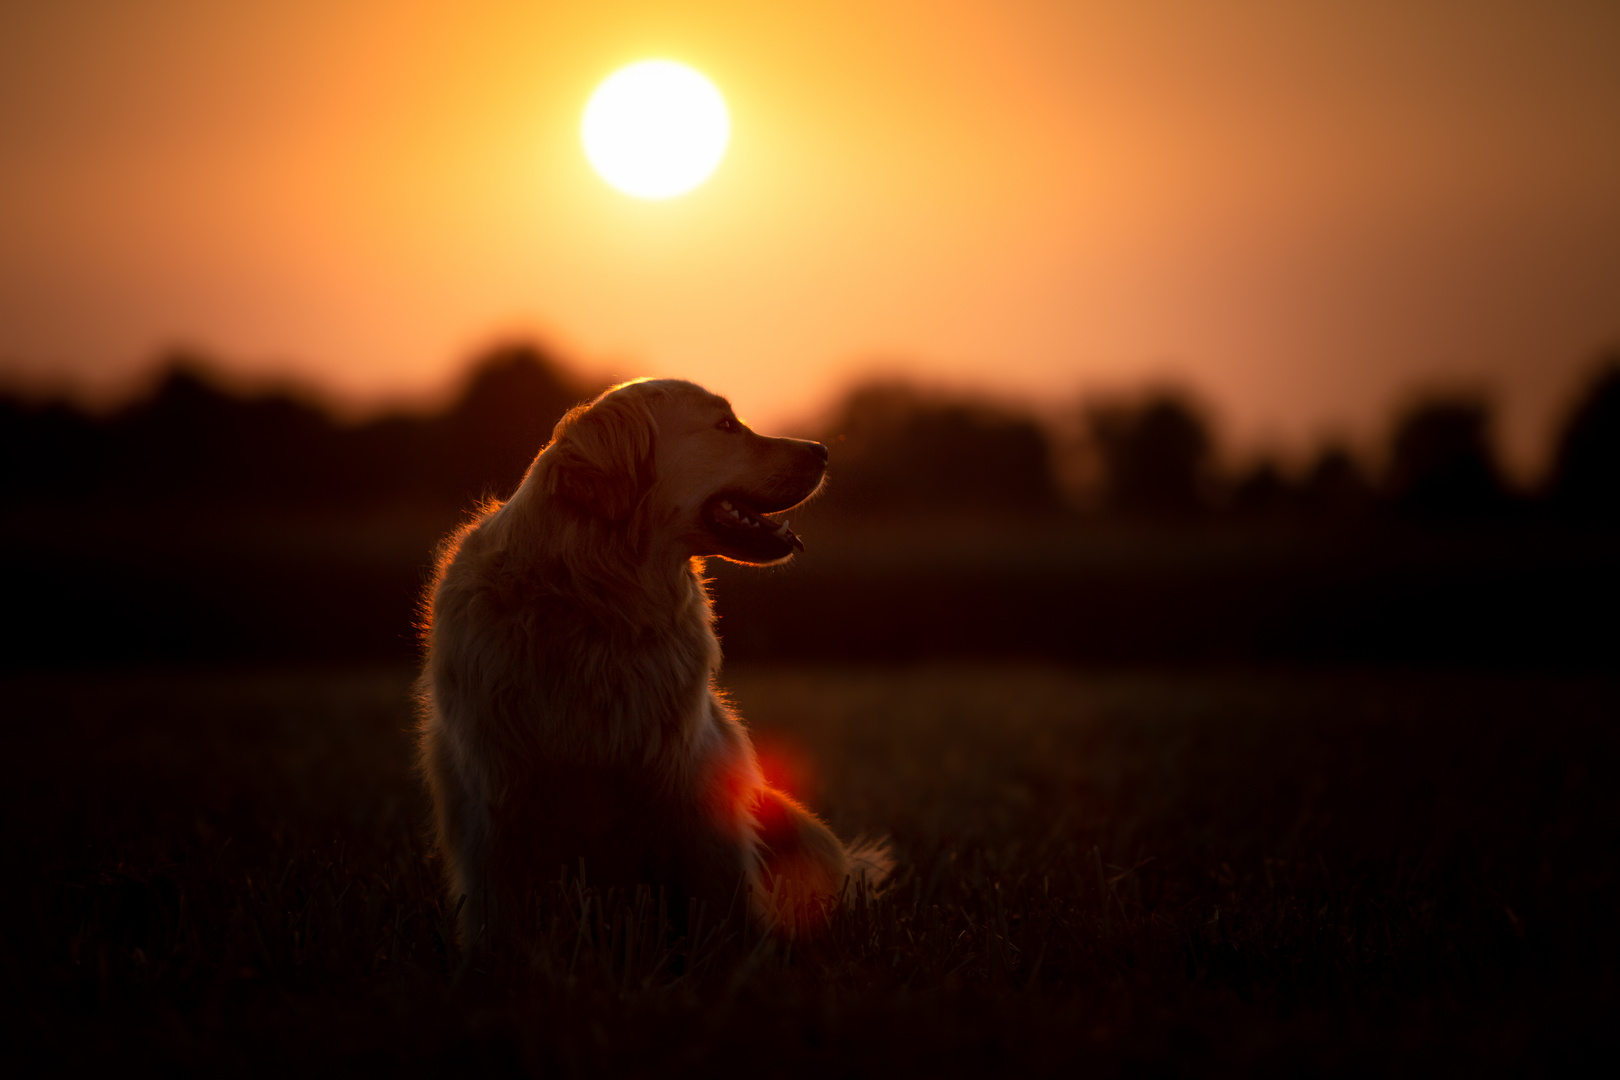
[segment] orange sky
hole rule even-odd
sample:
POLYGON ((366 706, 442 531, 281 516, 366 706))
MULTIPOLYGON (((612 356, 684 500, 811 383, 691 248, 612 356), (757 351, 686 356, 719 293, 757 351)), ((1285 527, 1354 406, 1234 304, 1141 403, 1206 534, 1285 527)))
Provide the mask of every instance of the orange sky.
POLYGON ((1601 347, 1620 342, 1620 11, 1614 0, 1233 0, 784 3, 294 1, 236 6, 201 0, 0 0, 0 378, 108 391, 129 385, 166 345, 191 344, 248 375, 289 374, 362 404, 441 389, 481 345, 532 334, 593 375, 679 374, 710 384, 765 426, 817 411, 850 375, 878 367, 1057 405, 1082 392, 1173 376, 1204 392, 1236 446, 1300 447, 1324 432, 1372 436, 1409 392, 1426 387, 1480 387, 1496 393, 1510 450, 1522 465, 1601 347), (732 152, 706 187, 665 204, 636 203, 590 174, 576 130, 593 85, 619 64, 661 54, 704 69, 727 95, 733 118, 732 152))

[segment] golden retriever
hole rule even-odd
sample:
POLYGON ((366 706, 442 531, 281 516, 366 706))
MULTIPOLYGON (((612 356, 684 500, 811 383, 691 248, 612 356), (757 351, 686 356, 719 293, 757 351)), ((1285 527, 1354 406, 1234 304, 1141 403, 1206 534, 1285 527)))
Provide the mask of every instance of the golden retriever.
POLYGON ((434 802, 436 835, 463 944, 521 942, 539 931, 533 901, 544 886, 581 865, 590 884, 662 887, 677 917, 694 898, 723 913, 742 898, 757 921, 780 930, 805 928, 853 880, 876 888, 891 865, 884 844, 843 845, 824 824, 789 796, 766 785, 747 732, 713 682, 721 657, 700 559, 707 554, 756 565, 782 562, 804 547, 785 521, 769 517, 807 500, 822 483, 828 452, 819 442, 759 436, 740 422, 726 400, 688 382, 642 379, 616 387, 564 416, 509 501, 487 506, 443 545, 426 607, 426 665, 421 681, 420 763, 434 802))

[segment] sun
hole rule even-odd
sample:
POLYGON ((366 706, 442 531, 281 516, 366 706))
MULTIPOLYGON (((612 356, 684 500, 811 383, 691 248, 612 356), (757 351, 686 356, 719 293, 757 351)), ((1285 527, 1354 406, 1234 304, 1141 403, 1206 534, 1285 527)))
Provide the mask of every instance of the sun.
POLYGON ((730 137, 730 117, 723 97, 711 81, 693 68, 668 60, 646 60, 615 71, 596 89, 585 109, 581 131, 586 156, 598 174, 609 184, 625 194, 648 200, 668 199, 688 192, 706 180, 720 164, 730 137))

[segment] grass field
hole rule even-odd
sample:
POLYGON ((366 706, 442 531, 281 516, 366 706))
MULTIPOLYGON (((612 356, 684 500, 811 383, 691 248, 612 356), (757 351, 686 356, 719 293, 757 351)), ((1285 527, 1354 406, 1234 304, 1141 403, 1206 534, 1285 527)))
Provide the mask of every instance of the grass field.
POLYGON ((4 894, 5 1053, 60 1069, 161 1064, 173 1073, 333 1072, 367 1066, 411 1073, 667 1075, 724 1068, 756 1074, 1165 1074, 1429 1072, 1443 1065, 1491 1073, 1567 1073, 1583 1055, 1616 1047, 1620 683, 1574 676, 1210 670, 1084 673, 1048 668, 958 666, 902 669, 740 669, 726 677, 774 772, 845 833, 891 834, 901 870, 886 895, 841 914, 818 940, 764 941, 721 913, 707 913, 685 940, 671 940, 653 896, 602 895, 574 881, 547 897, 547 944, 536 956, 469 964, 446 939, 450 919, 422 838, 427 809, 411 769, 409 673, 398 669, 16 675, 6 679, 5 831, 12 870, 4 894))

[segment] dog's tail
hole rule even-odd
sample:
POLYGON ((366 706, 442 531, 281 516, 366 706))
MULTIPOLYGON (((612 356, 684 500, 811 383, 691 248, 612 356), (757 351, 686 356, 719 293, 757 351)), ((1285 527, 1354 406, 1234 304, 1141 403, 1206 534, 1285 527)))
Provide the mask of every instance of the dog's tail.
POLYGON ((870 897, 879 891, 893 869, 894 861, 887 838, 858 837, 846 847, 846 859, 852 888, 863 888, 870 897))

